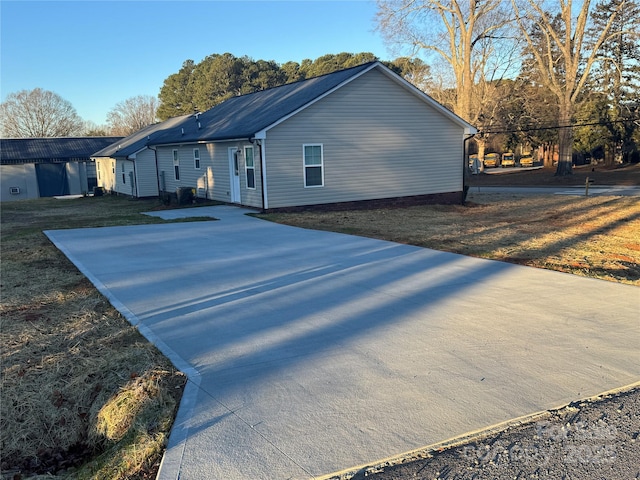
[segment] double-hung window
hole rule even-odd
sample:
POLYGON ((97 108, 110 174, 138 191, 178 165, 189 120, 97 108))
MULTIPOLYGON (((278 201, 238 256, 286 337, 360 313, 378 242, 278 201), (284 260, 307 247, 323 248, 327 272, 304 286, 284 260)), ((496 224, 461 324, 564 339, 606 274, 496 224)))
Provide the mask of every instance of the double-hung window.
POLYGON ((175 149, 172 151, 173 155, 174 179, 177 181, 180 180, 179 161, 179 156, 178 151, 179 150, 175 149))
POLYGON ((200 155, 199 148, 194 148, 193 150, 194 164, 194 168, 196 169, 200 169, 200 155))
POLYGON ((123 163, 122 161, 121 166, 122 180, 123 184, 126 184, 125 167, 124 161, 123 163))
POLYGON ((323 156, 323 144, 303 144, 304 170, 304 183, 305 187, 319 187, 324 185, 323 156))
POLYGON ((248 146, 244 148, 245 159, 246 181, 247 188, 251 189, 255 189, 255 174, 254 151, 252 146, 248 146))

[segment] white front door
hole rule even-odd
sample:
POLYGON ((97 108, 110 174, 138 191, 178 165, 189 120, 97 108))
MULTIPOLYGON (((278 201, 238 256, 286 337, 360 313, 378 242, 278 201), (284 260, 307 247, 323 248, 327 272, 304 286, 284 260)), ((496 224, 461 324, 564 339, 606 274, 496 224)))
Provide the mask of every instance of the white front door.
POLYGON ((238 149, 234 147, 228 149, 229 164, 230 178, 230 201, 233 203, 241 203, 240 190, 240 177, 239 168, 238 149))

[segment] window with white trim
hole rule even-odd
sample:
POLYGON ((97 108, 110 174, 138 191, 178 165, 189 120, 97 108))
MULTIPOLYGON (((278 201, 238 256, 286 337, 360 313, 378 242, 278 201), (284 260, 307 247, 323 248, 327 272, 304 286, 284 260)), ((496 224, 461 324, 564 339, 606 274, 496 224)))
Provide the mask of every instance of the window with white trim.
POLYGON ((194 168, 199 170, 200 168, 200 155, 199 148, 194 148, 193 150, 194 164, 194 168))
POLYGON ((123 163, 122 161, 121 168, 122 176, 122 180, 123 184, 126 184, 125 167, 124 161, 123 163))
POLYGON ((303 144, 304 170, 304 187, 320 187, 324 185, 323 156, 323 144, 303 144))
POLYGON ((174 178, 176 181, 180 180, 179 161, 179 156, 178 151, 179 150, 175 149, 171 152, 173 152, 173 160, 174 174, 174 178))
POLYGON ((246 178, 246 184, 248 189, 255 189, 255 172, 254 151, 252 146, 246 146, 244 149, 245 162, 246 178))

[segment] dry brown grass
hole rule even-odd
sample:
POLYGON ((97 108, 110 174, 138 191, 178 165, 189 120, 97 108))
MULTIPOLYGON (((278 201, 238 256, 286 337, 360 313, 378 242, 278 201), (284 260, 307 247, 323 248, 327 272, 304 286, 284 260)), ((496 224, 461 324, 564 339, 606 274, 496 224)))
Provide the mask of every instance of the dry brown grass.
POLYGON ((457 253, 561 271, 618 282, 640 285, 640 201, 633 197, 576 197, 545 195, 478 194, 469 196, 467 205, 433 205, 396 209, 357 210, 338 212, 312 212, 264 215, 267 219, 296 226, 340 232, 377 238, 457 253))
POLYGON ((185 378, 117 312, 93 286, 43 234, 41 230, 85 226, 101 226, 160 222, 137 212, 154 209, 158 201, 135 201, 114 197, 63 200, 48 199, 2 204, 1 243, 2 264, 1 284, 2 400, 0 407, 0 444, 3 477, 49 473, 78 478, 147 478, 157 468, 181 394, 185 378))

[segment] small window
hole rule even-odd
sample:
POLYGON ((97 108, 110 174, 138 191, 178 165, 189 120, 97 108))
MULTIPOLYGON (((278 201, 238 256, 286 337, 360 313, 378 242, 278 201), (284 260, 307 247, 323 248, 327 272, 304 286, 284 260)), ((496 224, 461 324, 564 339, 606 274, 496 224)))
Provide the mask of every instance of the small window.
POLYGON ((194 150, 193 148, 194 164, 194 168, 196 169, 200 169, 200 157, 199 148, 195 148, 194 150))
POLYGON ((312 145, 303 145, 304 167, 304 183, 305 187, 318 187, 324 185, 323 162, 323 148, 322 144, 316 144, 312 145))
POLYGON ((245 147, 244 154, 245 152, 245 164, 247 188, 251 189, 255 189, 255 173, 254 154, 253 147, 245 147))
POLYGON ((121 165, 122 179, 123 184, 126 184, 125 167, 124 161, 121 165))
POLYGON ((173 159, 174 173, 174 177, 176 181, 180 180, 179 161, 178 149, 174 149, 173 152, 173 159))

